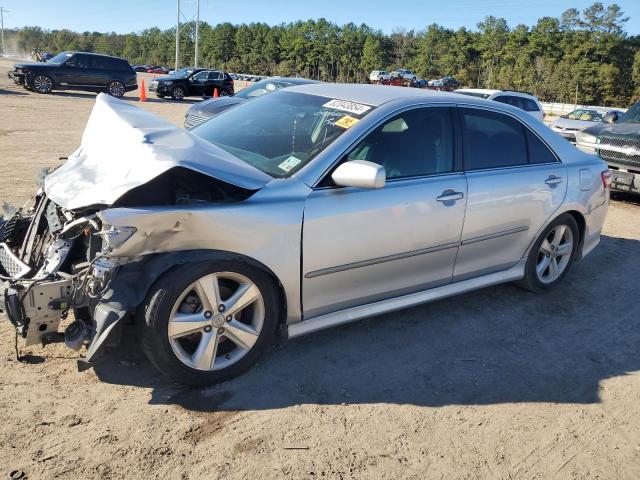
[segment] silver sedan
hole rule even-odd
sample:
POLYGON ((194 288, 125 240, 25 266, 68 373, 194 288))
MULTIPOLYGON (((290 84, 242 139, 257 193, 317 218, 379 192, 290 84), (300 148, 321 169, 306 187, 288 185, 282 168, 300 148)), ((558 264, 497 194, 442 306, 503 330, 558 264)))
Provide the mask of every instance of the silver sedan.
MULTIPOLYGON (((79 150, 47 178, 33 214, 58 218, 60 225, 51 241, 59 241, 56 260, 69 243, 70 257, 87 246, 91 266, 73 270, 73 258, 45 262, 51 281, 71 281, 74 306, 87 312, 67 335, 70 346, 87 345, 89 364, 119 322, 130 314, 136 318, 142 348, 157 368, 177 381, 200 386, 233 377, 252 365, 280 330, 288 338, 500 283, 514 282, 536 293, 554 287, 567 275, 574 261, 580 260, 598 245, 609 202, 609 173, 604 162, 577 149, 523 111, 504 104, 459 95, 396 87, 314 84, 279 91, 235 107, 186 133, 127 103, 100 96, 79 150), (102 242, 96 247, 84 239, 93 229, 102 242), (108 123, 121 142, 103 134, 108 123)), ((36 340, 54 324, 51 317, 41 322, 35 309, 24 337, 36 340)), ((16 266, 40 271, 21 256, 16 266)), ((9 238, 5 245, 28 244, 28 240, 9 238)), ((34 299, 45 284, 29 285, 34 299)))

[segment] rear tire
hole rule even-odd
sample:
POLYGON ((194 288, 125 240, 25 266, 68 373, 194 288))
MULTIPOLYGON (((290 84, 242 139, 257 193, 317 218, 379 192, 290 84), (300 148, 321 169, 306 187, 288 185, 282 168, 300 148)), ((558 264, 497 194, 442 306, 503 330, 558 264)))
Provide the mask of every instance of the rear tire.
POLYGON ((570 269, 575 259, 580 239, 578 226, 573 216, 569 214, 562 214, 547 226, 530 250, 525 268, 525 277, 516 284, 521 287, 535 293, 539 293, 552 288, 561 282, 570 269))
POLYGON ((112 96, 116 98, 120 98, 124 96, 125 92, 125 86, 122 82, 118 81, 113 81, 108 84, 107 89, 107 93, 112 96))
POLYGON ((241 262, 224 260, 186 264, 174 268, 163 275, 150 290, 143 308, 138 312, 137 321, 138 336, 142 350, 157 369, 176 382, 194 386, 209 385, 235 377, 253 365, 261 354, 272 342, 282 310, 280 295, 271 277, 264 271, 241 262))

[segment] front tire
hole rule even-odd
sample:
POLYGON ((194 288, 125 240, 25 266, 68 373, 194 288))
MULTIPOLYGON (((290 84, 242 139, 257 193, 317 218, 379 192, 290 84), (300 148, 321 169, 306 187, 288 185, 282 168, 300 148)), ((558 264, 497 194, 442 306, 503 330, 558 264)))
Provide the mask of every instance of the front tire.
POLYGON ((48 75, 38 74, 34 75, 30 82, 30 86, 32 90, 38 93, 43 94, 48 94, 52 92, 54 85, 53 81, 48 75))
POLYGON ((173 88, 172 93, 172 98, 177 101, 181 101, 184 99, 185 95, 185 91, 183 87, 177 86, 173 88))
POLYGON ((253 365, 265 348, 272 342, 282 307, 276 286, 270 276, 260 269, 235 261, 221 260, 196 264, 186 264, 175 268, 164 274, 150 290, 143 310, 139 312, 137 322, 139 339, 143 351, 157 369, 174 381, 194 386, 210 385, 237 376, 253 365))
POLYGON ((559 283, 569 271, 575 259, 580 239, 578 226, 573 216, 569 214, 562 214, 552 222, 547 227, 533 245, 528 257, 525 269, 525 277, 517 284, 523 288, 536 293, 544 291, 554 287, 559 283))

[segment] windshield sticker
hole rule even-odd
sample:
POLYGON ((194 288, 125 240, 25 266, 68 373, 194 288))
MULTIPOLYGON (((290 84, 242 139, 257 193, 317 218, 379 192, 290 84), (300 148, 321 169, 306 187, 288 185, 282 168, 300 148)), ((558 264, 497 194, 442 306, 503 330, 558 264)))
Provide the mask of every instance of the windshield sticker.
POLYGON ((362 115, 369 111, 373 107, 349 101, 334 99, 323 105, 324 108, 329 108, 342 111, 353 114, 358 115, 362 115))
POLYGON ((301 163, 301 160, 293 156, 291 156, 277 166, 277 167, 286 172, 288 172, 301 163))
POLYGON ((353 117, 349 115, 346 115, 341 118, 335 122, 335 125, 342 128, 347 129, 351 128, 354 125, 359 122, 359 119, 353 117))

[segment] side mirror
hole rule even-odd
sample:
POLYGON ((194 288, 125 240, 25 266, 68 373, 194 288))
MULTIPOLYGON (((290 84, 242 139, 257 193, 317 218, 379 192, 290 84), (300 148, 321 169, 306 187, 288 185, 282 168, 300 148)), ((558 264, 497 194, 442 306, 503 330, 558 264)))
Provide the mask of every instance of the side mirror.
POLYGON ((618 119, 618 115, 617 112, 610 112, 603 117, 603 121, 607 123, 616 123, 618 119))
POLYGON ((386 173, 384 167, 375 163, 363 160, 352 160, 342 164, 332 173, 332 178, 336 185, 347 187, 361 188, 366 189, 376 189, 383 188, 386 181, 386 173))

